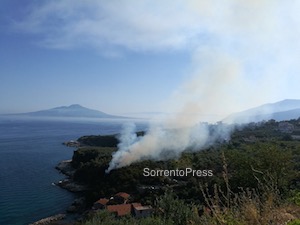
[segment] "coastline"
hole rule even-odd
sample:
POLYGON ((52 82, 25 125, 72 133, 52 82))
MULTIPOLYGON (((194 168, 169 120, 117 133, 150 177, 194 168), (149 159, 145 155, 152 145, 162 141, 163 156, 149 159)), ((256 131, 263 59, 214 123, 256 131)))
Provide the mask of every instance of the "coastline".
POLYGON ((66 176, 66 178, 55 183, 54 184, 62 188, 74 193, 78 193, 83 192, 88 190, 90 189, 86 186, 75 182, 73 179, 74 174, 76 170, 73 168, 71 164, 72 160, 63 160, 55 167, 58 171, 66 176))
POLYGON ((80 214, 84 212, 86 208, 86 202, 84 196, 83 198, 83 193, 90 189, 85 185, 84 185, 77 183, 73 180, 74 172, 75 174, 76 169, 73 168, 71 164, 73 160, 64 160, 60 162, 59 162, 57 166, 55 167, 58 171, 66 176, 66 178, 55 183, 57 186, 73 193, 76 193, 80 196, 74 200, 72 204, 68 207, 67 212, 72 214, 76 213, 80 214))
POLYGON ((52 223, 64 220, 66 218, 66 214, 59 214, 45 218, 42 219, 33 223, 32 223, 28 225, 47 225, 45 224, 50 225, 52 224, 55 225, 52 223))
POLYGON ((72 160, 64 160, 60 162, 55 167, 58 171, 66 176, 66 178, 57 182, 53 183, 53 184, 70 192, 78 194, 78 198, 75 199, 70 206, 66 209, 64 213, 53 215, 39 220, 28 225, 71 225, 80 219, 86 208, 85 198, 82 196, 83 192, 88 190, 87 186, 76 183, 73 179, 73 176, 76 170, 71 165, 72 160))
MULTIPOLYGON (((65 121, 51 121, 23 120, 3 120, 1 126, 4 140, 0 144, 1 166, 2 171, 1 178, 3 178, 0 187, 3 198, 0 199, 2 204, 0 219, 0 224, 30 224, 47 217, 62 213, 64 214, 73 201, 82 194, 66 191, 53 184, 67 177, 54 168, 63 160, 72 159, 73 153, 78 148, 74 147, 68 147, 62 144, 64 141, 73 139, 89 133, 96 135, 101 134, 103 135, 110 132, 117 133, 121 125, 111 126, 110 121, 104 120, 100 122, 86 123, 81 123, 65 121), (25 207, 17 202, 29 203, 31 204, 25 207)), ((69 217, 74 217, 71 213, 69 217)))

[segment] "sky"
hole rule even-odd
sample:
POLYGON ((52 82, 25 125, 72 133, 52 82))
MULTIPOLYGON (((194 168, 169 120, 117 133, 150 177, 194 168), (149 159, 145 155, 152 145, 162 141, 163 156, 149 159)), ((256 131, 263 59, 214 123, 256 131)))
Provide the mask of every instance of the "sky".
POLYGON ((210 1, 198 0, 91 0, 87 1, 73 0, 30 0, 26 1, 2 0, 0 4, 0 113, 13 113, 33 111, 66 105, 77 104, 117 115, 139 112, 178 112, 184 114, 218 115, 222 116, 266 103, 279 101, 285 99, 300 99, 299 83, 300 59, 300 43, 298 39, 300 32, 300 3, 292 0, 285 1, 273 0, 230 0, 226 1, 214 0, 210 1))

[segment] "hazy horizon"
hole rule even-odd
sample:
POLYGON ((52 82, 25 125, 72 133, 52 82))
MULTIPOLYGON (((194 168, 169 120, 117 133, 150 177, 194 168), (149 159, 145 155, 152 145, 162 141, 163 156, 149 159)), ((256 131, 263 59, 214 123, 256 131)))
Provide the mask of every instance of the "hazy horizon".
MULTIPOLYGON (((108 114, 110 115, 124 117, 128 117, 128 119, 148 119, 146 120, 152 119, 156 119, 154 118, 161 119, 162 117, 173 116, 175 115, 179 112, 123 112, 125 113, 117 114, 108 114)), ((22 114, 32 113, 40 111, 45 111, 57 108, 66 107, 68 107, 75 104, 71 104, 71 105, 52 107, 54 108, 40 109, 36 111, 25 112, 13 113, 0 114, 0 116, 18 116, 15 118, 20 118, 19 116, 23 115, 26 120, 27 116, 22 114)), ((220 117, 220 115, 203 115, 202 117, 206 123, 207 122, 214 121, 215 119, 220 117)), ((97 120, 97 118, 83 118, 83 119, 92 120, 97 120)), ((96 110, 100 112, 106 113, 104 110, 96 110)), ((60 119, 68 119, 68 117, 63 117, 60 119)), ((88 108, 83 105, 79 105, 85 108, 88 108)), ((39 119, 39 116, 34 116, 38 119, 39 119)), ((53 119, 53 117, 49 117, 48 119, 53 119)), ((108 118, 107 119, 112 120, 116 120, 114 119, 108 118)), ((101 120, 106 118, 98 118, 99 119, 101 120)), ((71 117, 70 117, 69 119, 75 119, 71 117)), ((32 118, 32 116, 31 116, 27 118, 32 118)), ((117 119, 121 119, 122 118, 117 118, 117 119)), ((96 109, 91 109, 94 110, 96 109)))
POLYGON ((192 0, 186 1, 153 1, 144 0, 136 2, 121 1, 95 1, 83 2, 75 0, 53 1, 34 1, 20 2, 16 0, 5 0, 0 2, 0 43, 1 47, 0 60, 0 114, 28 112, 74 104, 116 115, 145 112, 176 112, 201 115, 217 115, 221 117, 267 103, 276 102, 285 99, 300 99, 298 88, 300 67, 296 59, 300 56, 298 38, 300 18, 298 11, 300 3, 275 1, 243 1, 232 0, 226 3, 218 3, 192 0))

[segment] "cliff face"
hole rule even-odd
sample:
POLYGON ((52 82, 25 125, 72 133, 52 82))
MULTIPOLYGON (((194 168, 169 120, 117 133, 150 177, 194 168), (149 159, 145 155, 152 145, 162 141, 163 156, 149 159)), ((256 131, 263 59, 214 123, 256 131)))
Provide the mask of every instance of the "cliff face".
POLYGON ((62 173, 68 176, 73 176, 75 172, 75 170, 72 166, 71 164, 72 160, 63 160, 65 161, 61 161, 56 167, 56 169, 60 171, 62 173))
POLYGON ((73 178, 76 171, 76 170, 72 165, 72 160, 67 160, 60 162, 56 167, 56 169, 67 176, 69 177, 56 183, 57 186, 61 186, 60 187, 72 192, 81 192, 85 191, 89 189, 86 185, 75 182, 73 178))

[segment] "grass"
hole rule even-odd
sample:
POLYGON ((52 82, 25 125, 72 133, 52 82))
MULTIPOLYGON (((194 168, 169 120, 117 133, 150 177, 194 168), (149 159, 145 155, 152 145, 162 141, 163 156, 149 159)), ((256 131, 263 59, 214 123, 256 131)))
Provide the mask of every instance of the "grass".
POLYGON ((202 193, 204 197, 206 205, 207 205, 203 215, 200 219, 202 225, 269 225, 274 224, 279 225, 284 224, 295 225, 300 224, 298 219, 300 216, 300 208, 295 204, 287 203, 282 200, 280 196, 280 193, 272 176, 268 176, 264 177, 264 183, 258 177, 259 188, 255 189, 245 189, 241 188, 239 193, 233 193, 230 188, 229 175, 227 169, 227 164, 223 153, 223 177, 225 184, 225 191, 215 184, 214 189, 214 195, 209 194, 208 187, 201 187, 202 193))

